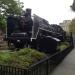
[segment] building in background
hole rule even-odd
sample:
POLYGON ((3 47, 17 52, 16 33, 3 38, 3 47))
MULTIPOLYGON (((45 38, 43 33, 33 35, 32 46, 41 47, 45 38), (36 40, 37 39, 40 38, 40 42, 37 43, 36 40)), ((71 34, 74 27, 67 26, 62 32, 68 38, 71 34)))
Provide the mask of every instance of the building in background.
POLYGON ((58 24, 64 29, 62 30, 65 30, 66 32, 70 32, 69 27, 70 23, 71 25, 71 20, 65 20, 61 23, 58 24))

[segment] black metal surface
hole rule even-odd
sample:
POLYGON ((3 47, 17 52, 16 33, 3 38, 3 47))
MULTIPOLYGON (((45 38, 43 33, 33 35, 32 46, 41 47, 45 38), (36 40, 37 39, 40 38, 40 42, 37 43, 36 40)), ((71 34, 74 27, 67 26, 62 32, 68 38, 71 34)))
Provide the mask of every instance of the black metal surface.
POLYGON ((47 20, 44 19, 36 15, 33 15, 33 17, 31 17, 31 10, 29 9, 27 9, 25 14, 22 16, 9 16, 7 19, 7 37, 6 38, 9 43, 13 42, 14 46, 15 45, 20 43, 17 43, 17 40, 20 40, 21 41, 21 45, 24 45, 21 47, 25 47, 23 46, 27 44, 25 43, 22 43, 22 41, 28 42, 27 43, 29 45, 31 46, 29 47, 39 48, 40 49, 47 50, 47 51, 51 49, 54 50, 52 49, 56 48, 57 44, 55 44, 59 42, 57 41, 56 43, 56 40, 51 39, 53 40, 48 40, 50 38, 45 37, 47 36, 51 37, 50 36, 54 38, 61 40, 59 41, 64 41, 65 39, 65 32, 60 26, 56 25, 50 25, 47 20), (35 42, 30 40, 33 38, 35 39, 35 42), (54 43, 54 47, 52 47, 51 42, 53 45, 54 43), (47 45, 45 47, 45 41, 47 45), (44 47, 43 49, 42 45, 43 43, 44 47), (40 39, 43 38, 43 35, 44 37, 45 35, 44 39, 40 39), (50 43, 51 46, 49 47, 48 47, 50 43), (38 40, 39 35, 40 37, 38 40), (14 41, 15 39, 15 43, 14 41), (47 39, 47 42, 46 41, 47 39))

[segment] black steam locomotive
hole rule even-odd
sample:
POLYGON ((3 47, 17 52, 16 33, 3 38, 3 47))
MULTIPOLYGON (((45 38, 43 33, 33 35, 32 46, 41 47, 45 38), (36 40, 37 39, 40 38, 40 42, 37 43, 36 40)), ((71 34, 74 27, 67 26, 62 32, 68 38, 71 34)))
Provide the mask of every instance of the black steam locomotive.
POLYGON ((20 48, 29 47, 34 48, 40 51, 44 50, 43 51, 45 52, 50 53, 56 52, 56 48, 59 43, 65 39, 65 31, 63 31, 63 30, 60 26, 56 25, 51 25, 44 19, 34 14, 35 15, 31 16, 31 9, 26 9, 26 11, 24 15, 22 16, 8 16, 7 21, 7 26, 6 39, 8 43, 8 45, 9 47, 14 46, 14 48, 20 48))

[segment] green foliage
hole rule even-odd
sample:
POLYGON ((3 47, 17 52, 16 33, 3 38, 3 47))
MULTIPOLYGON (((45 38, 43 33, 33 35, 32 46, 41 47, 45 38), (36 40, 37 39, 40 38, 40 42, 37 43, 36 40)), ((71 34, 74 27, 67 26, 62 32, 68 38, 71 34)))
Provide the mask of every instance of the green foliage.
POLYGON ((39 60, 44 59, 47 55, 45 53, 39 52, 36 50, 34 50, 29 48, 26 48, 22 49, 20 51, 10 52, 11 51, 5 52, 7 51, 4 52, 0 52, 0 64, 5 65, 17 67, 23 68, 27 68, 31 65, 39 61, 39 60))
POLYGON ((45 53, 41 53, 37 51, 33 50, 31 54, 32 57, 35 57, 35 59, 39 60, 45 57, 46 57, 45 53))
POLYGON ((73 4, 72 4, 71 8, 75 13, 75 0, 73 0, 73 4))
POLYGON ((4 15, 0 15, 0 30, 1 28, 4 33, 6 30, 6 20, 4 15))
POLYGON ((16 14, 17 15, 21 13, 23 5, 23 3, 16 0, 0 0, 0 6, 1 10, 0 8, 0 14, 4 13, 3 14, 5 15, 10 14, 14 14, 12 15, 16 14))
POLYGON ((6 29, 6 16, 9 15, 20 15, 22 11, 23 5, 23 3, 16 0, 0 0, 0 27, 5 33, 6 29))
POLYGON ((57 50, 63 51, 64 50, 70 46, 68 42, 61 42, 59 46, 57 46, 57 50))
POLYGON ((0 52, 0 64, 8 64, 6 63, 10 61, 12 56, 11 55, 10 53, 6 52, 0 52))
POLYGON ((29 48, 25 48, 27 49, 22 49, 19 51, 18 52, 19 55, 24 55, 32 57, 35 57, 35 59, 39 60, 45 57, 45 53, 42 53, 38 51, 33 49, 33 50, 29 48))
POLYGON ((70 32, 72 32, 74 36, 75 34, 75 20, 74 18, 69 26, 70 32))

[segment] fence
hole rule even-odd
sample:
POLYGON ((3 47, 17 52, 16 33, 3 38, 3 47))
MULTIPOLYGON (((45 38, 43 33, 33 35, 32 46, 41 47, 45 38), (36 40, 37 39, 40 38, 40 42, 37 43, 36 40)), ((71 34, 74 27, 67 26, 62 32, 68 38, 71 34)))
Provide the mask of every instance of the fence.
POLYGON ((0 65, 0 75, 26 75, 26 70, 25 69, 17 68, 9 66, 0 65))
POLYGON ((53 70, 64 58, 73 48, 74 47, 73 43, 72 39, 73 41, 72 35, 70 38, 70 47, 69 47, 66 49, 62 51, 60 51, 42 60, 31 66, 27 69, 16 68, 14 67, 6 66, 0 65, 0 75, 50 75, 53 70))

